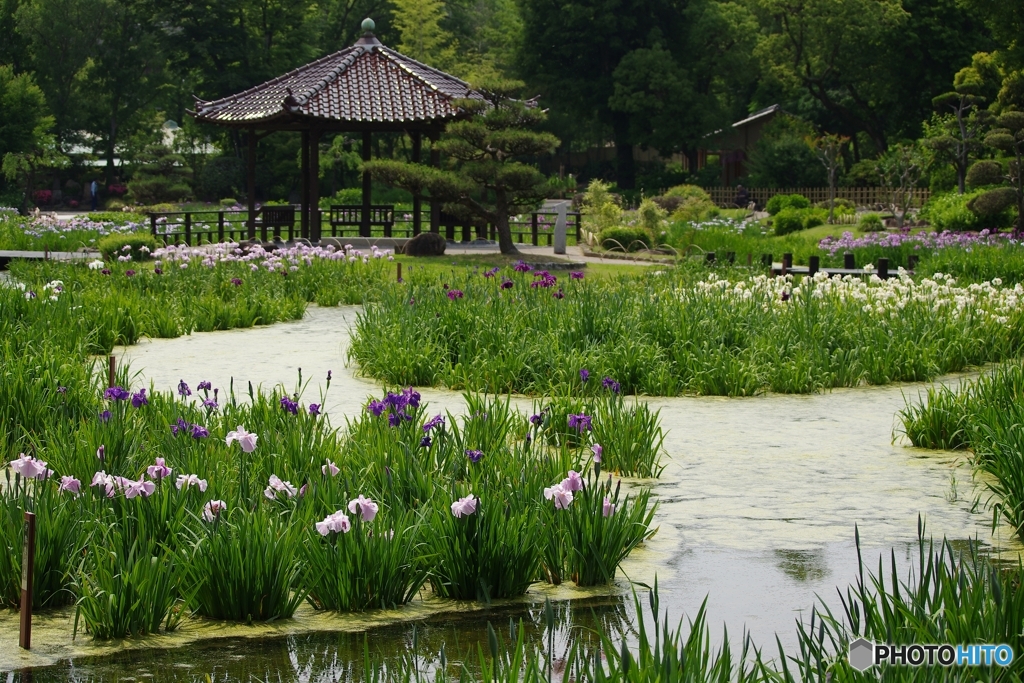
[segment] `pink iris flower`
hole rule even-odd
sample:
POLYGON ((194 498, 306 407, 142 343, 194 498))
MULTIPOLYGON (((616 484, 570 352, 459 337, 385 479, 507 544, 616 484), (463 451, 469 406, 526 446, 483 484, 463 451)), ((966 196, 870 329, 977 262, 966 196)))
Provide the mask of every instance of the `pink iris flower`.
POLYGON ((353 514, 357 514, 361 515, 363 521, 368 522, 372 522, 378 512, 378 505, 371 500, 360 494, 357 499, 352 500, 348 505, 349 511, 353 514))
POLYGON ((227 506, 225 502, 221 500, 211 500, 204 506, 203 515, 203 519, 208 522, 213 522, 221 513, 227 509, 227 506))
POLYGON ((610 500, 606 495, 603 500, 602 513, 604 517, 610 517, 615 513, 616 507, 610 500))
POLYGON ((601 463, 602 461, 603 447, 599 444, 594 443, 591 447, 591 449, 594 455, 593 459, 595 463, 601 463))
POLYGON ((184 474, 179 475, 175 483, 177 489, 181 490, 186 489, 191 486, 197 486, 201 492, 205 492, 207 490, 208 484, 207 480, 201 479, 195 474, 184 474))
POLYGON ((155 483, 141 479, 137 481, 131 480, 123 480, 125 498, 130 499, 138 496, 149 497, 155 490, 155 483))
POLYGON ((239 425, 236 430, 228 433, 226 439, 226 443, 229 447, 234 441, 238 441, 244 453, 250 453, 254 451, 256 447, 258 438, 256 434, 247 432, 243 426, 239 425))
POLYGON ((577 492, 583 488, 583 480, 579 473, 571 469, 568 473, 567 478, 561 482, 561 486, 567 490, 573 492, 577 492))
POLYGON ((543 492, 545 499, 553 501, 556 509, 567 509, 573 500, 573 492, 563 487, 564 481, 554 486, 545 488, 543 492))
POLYGON ((457 518, 474 514, 476 512, 478 500, 473 494, 469 495, 456 501, 451 504, 451 508, 453 515, 457 518))
POLYGON ((155 458, 155 464, 148 467, 147 469, 147 473, 150 478, 159 480, 168 477, 172 472, 171 468, 166 467, 164 458, 159 458, 155 458))
POLYGON ((327 536, 330 532, 339 533, 348 533, 351 528, 351 523, 349 517, 340 510, 324 518, 322 521, 315 523, 315 529, 323 536, 327 536))
POLYGON ((27 479, 31 479, 44 480, 53 474, 53 471, 46 468, 47 463, 22 453, 18 458, 10 462, 11 469, 16 473, 27 479))
POLYGON ((265 496, 271 500, 275 500, 279 493, 283 493, 288 498, 294 497, 297 492, 296 487, 289 482, 283 481, 276 475, 271 475, 269 479, 269 484, 264 491, 265 496))
POLYGON ((322 471, 325 476, 329 474, 332 477, 336 476, 340 471, 340 470, 330 459, 326 460, 326 464, 322 466, 322 471))
POLYGON ((80 493, 81 482, 76 478, 69 476, 62 476, 61 479, 60 490, 70 492, 76 495, 80 493))

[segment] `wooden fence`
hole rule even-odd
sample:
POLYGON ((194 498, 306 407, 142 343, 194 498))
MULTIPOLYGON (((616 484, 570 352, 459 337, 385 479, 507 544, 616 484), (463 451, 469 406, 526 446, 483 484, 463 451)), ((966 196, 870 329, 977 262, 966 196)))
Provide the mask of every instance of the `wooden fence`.
MULTIPOLYGON (((166 244, 185 244, 190 246, 245 240, 249 234, 247 224, 248 214, 246 210, 232 211, 200 211, 153 213, 149 214, 151 234, 166 244)), ((513 241, 521 244, 552 245, 557 212, 536 212, 512 217, 510 224, 513 241)), ((262 240, 275 239, 291 240, 302 236, 298 212, 285 213, 278 207, 272 207, 279 215, 272 218, 261 209, 256 214, 255 237, 262 240)), ((467 242, 477 239, 498 240, 494 225, 467 225, 453 216, 442 215, 438 229, 448 240, 467 242)), ((336 220, 333 212, 321 210, 317 212, 323 237, 355 237, 359 235, 359 216, 348 216, 348 220, 336 220)), ((371 237, 411 237, 415 234, 412 212, 392 210, 391 217, 393 223, 371 226, 371 237)), ((581 216, 579 212, 567 212, 567 235, 579 240, 581 235, 581 216)), ((420 217, 424 232, 429 229, 430 217, 428 208, 420 217)))
MULTIPOLYGON (((759 208, 764 206, 771 197, 780 194, 799 194, 808 198, 812 204, 827 201, 829 197, 829 187, 814 187, 810 188, 746 188, 750 199, 756 203, 759 208)), ((849 200, 859 207, 880 207, 887 201, 888 189, 881 187, 837 187, 835 197, 849 200)), ((736 195, 736 187, 704 187, 716 205, 725 207, 734 205, 736 195)), ((926 202, 931 192, 926 188, 918 188, 913 191, 911 206, 919 208, 926 202)))

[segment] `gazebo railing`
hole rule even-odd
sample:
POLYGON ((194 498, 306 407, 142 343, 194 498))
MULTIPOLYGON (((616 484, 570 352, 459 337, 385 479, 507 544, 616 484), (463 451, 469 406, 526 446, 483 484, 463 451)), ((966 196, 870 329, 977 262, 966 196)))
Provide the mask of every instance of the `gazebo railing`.
MULTIPOLYGON (((191 246, 214 243, 243 241, 248 237, 248 210, 239 210, 166 212, 149 214, 151 233, 166 244, 185 244, 191 246)), ((271 239, 293 240, 301 236, 300 214, 294 205, 269 205, 256 211, 256 237, 264 241, 271 239)), ((519 244, 552 245, 558 213, 541 211, 513 217, 510 222, 513 241, 519 244)), ((373 205, 371 219, 371 238, 408 238, 414 236, 413 212, 386 205, 373 205)), ((360 237, 361 206, 335 205, 331 209, 318 211, 321 223, 321 237, 360 237)), ((497 240, 497 232, 493 225, 472 224, 442 213, 437 230, 451 241, 469 242, 475 239, 497 240)), ((581 216, 579 212, 568 212, 567 217, 567 234, 571 240, 574 235, 578 244, 581 239, 581 216)), ((420 216, 421 231, 430 231, 430 211, 425 207, 420 216)))

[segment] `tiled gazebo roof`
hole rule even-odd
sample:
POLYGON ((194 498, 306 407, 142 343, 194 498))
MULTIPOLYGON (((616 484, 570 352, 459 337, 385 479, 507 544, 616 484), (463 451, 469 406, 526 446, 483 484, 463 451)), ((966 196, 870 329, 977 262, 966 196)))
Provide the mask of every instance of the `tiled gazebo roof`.
POLYGON ((422 127, 451 120, 458 115, 452 100, 480 97, 466 82, 403 55, 383 45, 369 31, 352 46, 237 94, 209 102, 196 99, 195 120, 224 125, 263 128, 308 127, 313 120, 329 128, 344 129, 422 127))

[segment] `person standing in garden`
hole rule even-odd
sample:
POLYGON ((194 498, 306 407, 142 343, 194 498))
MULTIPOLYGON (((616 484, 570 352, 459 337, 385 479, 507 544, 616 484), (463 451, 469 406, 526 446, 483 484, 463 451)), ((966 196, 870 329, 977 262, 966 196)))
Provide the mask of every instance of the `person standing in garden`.
POLYGON ((97 180, 93 179, 90 186, 91 204, 91 210, 96 211, 98 207, 98 190, 99 188, 97 180))

